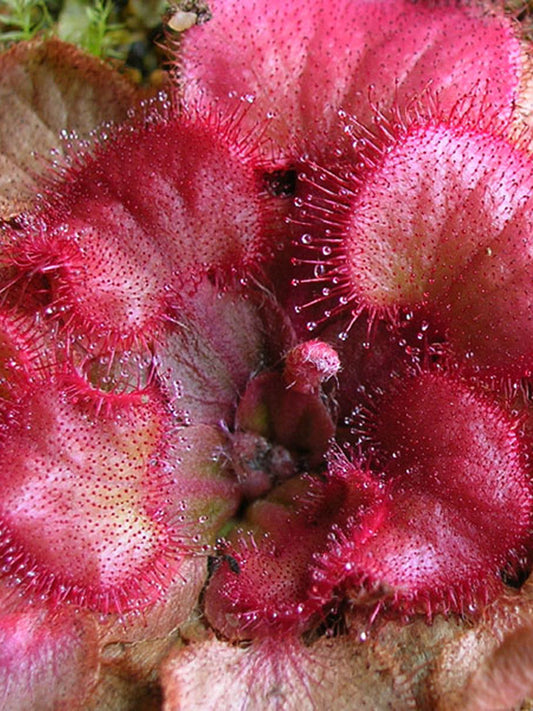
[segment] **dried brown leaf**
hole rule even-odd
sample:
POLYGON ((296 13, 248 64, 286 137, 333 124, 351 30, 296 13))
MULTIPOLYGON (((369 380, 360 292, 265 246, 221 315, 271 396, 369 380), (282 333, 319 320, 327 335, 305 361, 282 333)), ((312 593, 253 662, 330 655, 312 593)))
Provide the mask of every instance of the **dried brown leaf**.
POLYGON ((48 158, 51 150, 61 150, 60 131, 75 132, 82 140, 103 122, 116 122, 124 119, 128 109, 137 97, 137 90, 130 82, 107 63, 85 54, 74 46, 56 39, 40 40, 18 43, 0 56, 0 219, 8 219, 29 205, 33 199, 37 184, 35 174, 46 169, 46 161, 36 162, 33 152, 48 158))
POLYGON ((330 639, 323 637, 309 648, 289 640, 270 640, 255 644, 248 648, 233 646, 215 639, 196 645, 179 649, 171 654, 164 666, 162 678, 164 693, 164 711, 212 711, 223 708, 227 711, 314 711, 327 708, 332 711, 372 711, 392 709, 401 711, 415 708, 414 698, 397 687, 391 669, 381 663, 371 648, 348 637, 330 639))

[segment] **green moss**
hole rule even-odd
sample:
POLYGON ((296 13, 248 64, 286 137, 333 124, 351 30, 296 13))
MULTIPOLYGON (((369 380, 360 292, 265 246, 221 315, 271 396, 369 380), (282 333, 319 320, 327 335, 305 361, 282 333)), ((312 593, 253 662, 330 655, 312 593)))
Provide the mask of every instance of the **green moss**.
POLYGON ((40 31, 50 30, 53 20, 47 4, 44 0, 3 0, 0 4, 0 43, 5 44, 30 39, 40 31))
POLYGON ((111 0, 98 0, 89 4, 83 0, 65 0, 55 27, 56 34, 62 39, 76 44, 92 55, 100 57, 107 56, 121 56, 116 47, 127 43, 127 33, 123 24, 117 21, 117 15, 111 0))
POLYGON ((78 46, 87 52, 98 57, 118 59, 133 67, 139 74, 139 78, 147 79, 152 71, 161 65, 164 56, 157 49, 157 43, 162 40, 161 19, 172 3, 165 0, 89 0, 0 0, 0 51, 16 42, 30 39, 39 34, 54 36, 78 46))

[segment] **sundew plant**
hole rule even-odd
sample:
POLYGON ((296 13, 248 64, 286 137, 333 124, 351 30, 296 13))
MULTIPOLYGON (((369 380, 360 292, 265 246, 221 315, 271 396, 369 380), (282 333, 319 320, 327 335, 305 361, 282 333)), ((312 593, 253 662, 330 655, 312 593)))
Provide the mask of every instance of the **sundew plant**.
POLYGON ((116 710, 471 710, 526 709, 533 694, 533 591, 529 577, 533 561, 533 165, 530 109, 531 69, 527 7, 519 17, 497 2, 426 0, 214 0, 180 3, 167 13, 168 79, 157 96, 134 86, 114 68, 55 38, 22 41, 0 55, 0 708, 7 711, 116 710))

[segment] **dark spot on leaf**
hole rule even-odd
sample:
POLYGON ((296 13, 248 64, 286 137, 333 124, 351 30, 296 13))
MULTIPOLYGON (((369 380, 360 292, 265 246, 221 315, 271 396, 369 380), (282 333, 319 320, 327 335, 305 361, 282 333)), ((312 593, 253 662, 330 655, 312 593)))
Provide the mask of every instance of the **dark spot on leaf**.
POLYGON ((275 197, 290 197, 294 195, 296 190, 297 175, 297 171, 293 169, 289 169, 287 170, 279 170, 264 174, 264 181, 266 189, 269 193, 275 197))

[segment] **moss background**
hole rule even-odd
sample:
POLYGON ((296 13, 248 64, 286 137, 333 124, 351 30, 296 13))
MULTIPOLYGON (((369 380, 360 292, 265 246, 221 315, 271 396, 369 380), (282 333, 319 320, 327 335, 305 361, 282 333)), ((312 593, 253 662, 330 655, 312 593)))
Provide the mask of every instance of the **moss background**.
POLYGON ((53 36, 78 45, 91 54, 120 63, 136 82, 156 85, 161 81, 160 72, 166 56, 159 46, 163 39, 162 18, 169 9, 177 4, 162 0, 0 0, 0 51, 17 41, 30 39, 38 34, 53 36))

